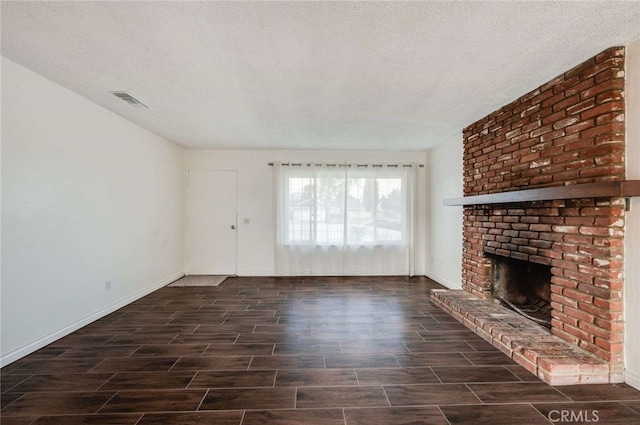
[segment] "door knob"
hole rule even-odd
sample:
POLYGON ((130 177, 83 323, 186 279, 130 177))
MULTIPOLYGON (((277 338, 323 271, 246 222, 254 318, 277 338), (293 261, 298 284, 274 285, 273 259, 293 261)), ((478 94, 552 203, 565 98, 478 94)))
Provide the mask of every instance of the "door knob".
POLYGON ((236 226, 235 225, 231 225, 231 229, 234 230, 235 230, 236 226))

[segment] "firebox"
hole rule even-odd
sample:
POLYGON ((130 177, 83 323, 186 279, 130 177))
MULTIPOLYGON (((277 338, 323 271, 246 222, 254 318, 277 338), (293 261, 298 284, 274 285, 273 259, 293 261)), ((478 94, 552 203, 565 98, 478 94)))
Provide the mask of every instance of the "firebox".
POLYGON ((487 255, 493 262, 491 289, 491 296, 501 304, 517 312, 523 316, 547 328, 551 329, 551 270, 549 266, 497 255, 487 255))

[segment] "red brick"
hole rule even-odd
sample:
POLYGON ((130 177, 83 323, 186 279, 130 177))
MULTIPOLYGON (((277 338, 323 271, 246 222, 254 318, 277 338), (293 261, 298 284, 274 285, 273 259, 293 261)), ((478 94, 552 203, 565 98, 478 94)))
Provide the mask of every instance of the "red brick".
POLYGON ((594 146, 595 142, 593 139, 578 139, 578 140, 564 144, 564 148, 565 152, 569 152, 562 155, 559 155, 553 158, 553 163, 560 163, 565 164, 567 161, 567 157, 577 158, 579 154, 578 152, 572 152, 570 151, 581 150, 594 146))
POLYGON ((604 157, 599 157, 595 158, 595 161, 596 165, 619 164, 624 164, 624 155, 621 153, 612 153, 604 157))
POLYGON ((584 87, 584 90, 580 92, 581 99, 585 99, 593 97, 601 93, 612 90, 624 90, 624 79, 613 79, 611 80, 607 80, 595 86, 591 87, 584 87))
MULTIPOLYGON (((565 136, 565 132, 561 127, 557 127, 557 128, 561 128, 554 131, 544 134, 540 136, 540 141, 545 142, 552 141, 561 137, 565 136)), ((546 156, 551 154, 549 152, 545 152, 546 156)), ((554 128, 556 128, 555 125, 557 124, 554 124, 554 128)))
POLYGON ((529 261, 540 264, 542 264, 550 266, 551 264, 551 259, 538 255, 532 255, 529 257, 529 261))
POLYGON ((607 80, 616 79, 623 79, 625 75, 623 68, 624 64, 619 67, 613 67, 606 70, 600 73, 595 76, 595 84, 599 84, 607 80))
MULTIPOLYGON (((568 288, 563 290, 563 295, 567 296, 571 298, 580 302, 586 302, 590 303, 594 301, 594 297, 592 295, 584 293, 578 290, 568 288)), ((590 320, 594 318, 590 315, 589 317, 582 320, 590 320)), ((581 318, 577 315, 573 315, 574 317, 581 318)))
POLYGON ((600 317, 595 320, 596 325, 603 329, 609 330, 613 332, 622 332, 624 328, 624 321, 612 320, 606 318, 600 317))
POLYGON ((551 259, 560 259, 562 255, 560 252, 550 249, 539 249, 538 254, 540 256, 551 259))
MULTIPOLYGON (((571 78, 579 75, 590 69, 595 66, 598 61, 596 61, 596 57, 592 57, 568 71, 564 75, 566 79, 571 78)), ((606 61, 606 58, 601 59, 606 61)))
POLYGON ((623 101, 613 101, 593 107, 583 112, 580 116, 583 120, 588 119, 612 112, 624 111, 625 106, 623 101))
POLYGON ((594 238, 593 240, 593 244, 597 246, 612 247, 623 247, 624 245, 623 241, 615 239, 609 238, 594 238))
POLYGON ((545 125, 543 126, 538 128, 530 132, 529 135, 531 138, 535 138, 541 135, 549 132, 553 130, 552 126, 550 125, 545 125))
POLYGON ((612 229, 601 227, 580 226, 579 233, 584 235, 603 236, 610 236, 611 230, 612 229))
MULTIPOLYGON (((597 102, 598 98, 594 99, 595 98, 589 98, 591 99, 586 99, 567 108, 566 111, 568 115, 575 115, 580 113, 594 106, 597 102)), ((613 99, 604 100, 606 99, 603 97, 603 101, 608 101, 613 99)), ((603 94, 599 96, 604 96, 603 94)))
MULTIPOLYGON (((554 310, 553 314, 554 318, 562 324, 566 323, 567 324, 578 327, 578 321, 579 320, 574 317, 568 315, 554 310)), ((557 323, 556 326, 558 325, 557 323)))
POLYGON ((624 66, 624 57, 611 57, 598 63, 593 67, 585 71, 581 76, 583 78, 588 78, 605 73, 609 70, 616 69, 616 70, 624 66))
POLYGON ((542 121, 543 126, 545 126, 549 124, 552 124, 562 119, 566 116, 566 112, 564 110, 560 110, 560 111, 555 112, 543 118, 542 121))
POLYGON ((565 75, 561 75, 556 77, 548 82, 544 84, 539 88, 540 92, 550 91, 565 80, 565 75))
POLYGON ((583 341, 592 342, 594 342, 595 338, 594 336, 587 332, 583 330, 569 325, 565 325, 563 329, 565 332, 569 334, 574 336, 583 341))
POLYGON ((578 267, 578 271, 581 273, 587 274, 593 277, 597 277, 606 279, 609 278, 617 279, 618 278, 622 278, 622 271, 613 269, 603 269, 595 266, 579 264, 578 267))
POLYGON ((605 338, 611 338, 611 332, 607 330, 601 328, 591 323, 587 322, 581 322, 577 326, 581 329, 596 337, 605 338))
POLYGON ((606 61, 612 58, 624 58, 625 53, 625 49, 626 48, 619 46, 609 48, 598 54, 594 58, 596 63, 601 63, 606 61))
POLYGON ((587 273, 582 272, 578 272, 570 270, 563 270, 562 275, 567 278, 574 280, 577 284, 581 283, 585 283, 590 284, 593 282, 593 276, 587 273))
MULTIPOLYGON (((564 83, 568 85, 568 86, 564 92, 566 97, 569 97, 582 92, 594 86, 595 80, 593 78, 582 81, 577 84, 573 84, 569 85, 573 78, 564 83)), ((560 90, 564 84, 558 86, 557 90, 560 90)), ((581 96, 583 99, 590 96, 581 96)), ((556 91, 556 89, 553 90, 556 91)))
POLYGON ((608 299, 610 295, 610 291, 608 288, 604 288, 593 285, 585 284, 579 284, 578 288, 581 292, 589 294, 602 299, 608 299))
POLYGON ((580 121, 581 120, 587 119, 590 117, 585 117, 584 114, 580 117, 576 116, 571 116, 558 120, 553 123, 553 128, 556 129, 561 129, 567 127, 576 123, 580 121))
POLYGON ((546 217, 542 216, 544 217, 540 217, 540 223, 549 224, 566 224, 565 222, 565 218, 563 217, 546 217))
POLYGON ((599 280, 600 279, 594 279, 594 285, 599 289, 603 289, 605 290, 610 289, 609 296, 603 295, 598 298, 607 299, 613 301, 618 301, 623 299, 623 294, 622 287, 617 284, 622 282, 622 279, 608 280, 606 284, 601 286, 599 280))
POLYGON ((562 269, 565 270, 570 270, 577 271, 578 269, 578 265, 575 261, 569 260, 557 259, 553 259, 552 262, 553 267, 557 267, 562 269))
POLYGON ((594 298, 594 304, 598 307, 600 307, 610 312, 623 312, 623 304, 622 300, 616 300, 614 301, 601 299, 599 298, 594 298))
POLYGON ((539 158, 541 157, 540 152, 535 152, 523 156, 520 158, 520 162, 523 163, 530 163, 530 162, 539 158))
MULTIPOLYGON (((595 126, 595 120, 591 119, 591 120, 582 121, 570 126, 566 127, 565 130, 566 134, 570 134, 583 131, 584 130, 591 128, 595 126)), ((582 136, 580 137, 584 137, 586 136, 582 136)))
POLYGON ((566 341, 573 343, 574 345, 578 345, 580 340, 580 339, 573 335, 558 328, 552 328, 552 334, 557 336, 561 338, 566 341))
POLYGON ((581 214, 586 215, 604 217, 608 216, 623 217, 624 213, 623 209, 619 208, 607 207, 585 207, 581 209, 581 214))
POLYGON ((610 123, 621 123, 625 121, 625 117, 624 113, 608 113, 610 114, 605 114, 601 115, 596 118, 596 125, 600 126, 603 125, 610 123))
POLYGON ((606 351, 610 353, 622 353, 623 351, 623 345, 621 342, 615 343, 613 343, 607 340, 605 340, 601 338, 595 338, 595 344, 599 347, 603 348, 606 351))
MULTIPOLYGON (((553 102, 552 106, 553 111, 558 111, 562 110, 565 111, 572 106, 574 106, 580 102, 580 99, 578 94, 567 98, 562 97, 558 99, 554 104, 553 102)), ((557 94, 554 98, 558 96, 557 94)))
MULTIPOLYGON (((586 138, 592 137, 598 135, 605 133, 620 133, 624 132, 624 123, 616 122, 612 123, 609 123, 582 130, 581 133, 581 137, 586 138)), ((569 132, 569 126, 566 131, 569 132)))
MULTIPOLYGON (((595 104, 600 104, 613 101, 624 100, 624 90, 612 90, 598 95, 595 99, 595 104)), ((593 98, 588 100, 593 101, 593 98)))
POLYGON ((590 256, 583 255, 577 254, 570 252, 563 252, 562 258, 567 261, 574 262, 574 263, 591 264, 592 260, 590 256))
POLYGON ((552 227, 553 231, 556 232, 561 233, 578 234, 580 228, 577 226, 557 225, 552 227))
POLYGON ((593 239, 593 238, 587 235, 569 234, 565 235, 563 240, 568 243, 579 244, 592 244, 594 240, 593 239))
POLYGON ((568 225, 577 226, 592 226, 596 220, 592 217, 566 217, 564 222, 568 225))

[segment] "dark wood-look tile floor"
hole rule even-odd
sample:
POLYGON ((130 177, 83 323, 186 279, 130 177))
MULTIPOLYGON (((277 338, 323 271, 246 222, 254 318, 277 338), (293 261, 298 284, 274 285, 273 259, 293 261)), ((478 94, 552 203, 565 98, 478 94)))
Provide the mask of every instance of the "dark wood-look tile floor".
POLYGON ((328 425, 425 424, 439 425, 486 424, 550 424, 565 419, 575 423, 640 424, 640 393, 626 384, 555 387, 548 386, 429 302, 429 290, 439 286, 427 278, 385 277, 319 278, 233 278, 214 288, 190 287, 161 289, 2 369, 1 374, 1 421, 3 425, 63 424, 158 425, 162 424, 273 425, 308 424, 328 425))

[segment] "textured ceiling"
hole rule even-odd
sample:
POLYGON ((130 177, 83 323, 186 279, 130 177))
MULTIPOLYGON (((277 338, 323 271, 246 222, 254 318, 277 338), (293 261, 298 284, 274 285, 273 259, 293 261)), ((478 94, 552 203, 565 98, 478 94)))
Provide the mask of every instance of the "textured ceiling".
POLYGON ((608 47, 627 44, 640 35, 640 2, 160 2, 2 2, 2 55, 136 123, 185 147, 253 149, 424 150, 459 133, 465 126, 608 47), (134 109, 108 92, 128 91, 151 109, 134 109))

